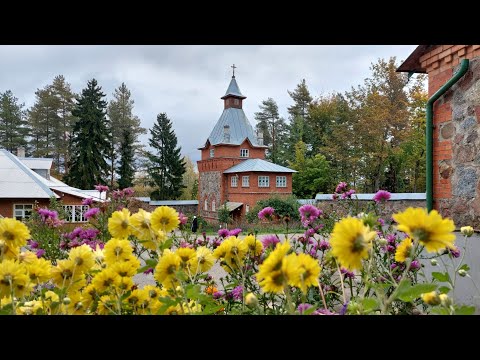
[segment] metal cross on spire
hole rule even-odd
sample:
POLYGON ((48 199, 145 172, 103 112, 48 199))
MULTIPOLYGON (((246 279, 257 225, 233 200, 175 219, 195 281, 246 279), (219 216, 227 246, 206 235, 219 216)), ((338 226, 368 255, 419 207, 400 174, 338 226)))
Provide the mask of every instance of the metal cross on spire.
POLYGON ((233 73, 232 78, 235 78, 235 68, 237 68, 234 63, 231 67, 232 67, 233 71, 233 73))

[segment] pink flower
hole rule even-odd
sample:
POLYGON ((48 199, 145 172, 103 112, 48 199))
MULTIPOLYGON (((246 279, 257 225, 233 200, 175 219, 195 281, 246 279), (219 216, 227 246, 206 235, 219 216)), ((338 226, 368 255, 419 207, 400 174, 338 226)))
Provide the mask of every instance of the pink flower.
POLYGON ((307 205, 304 205, 299 208, 299 212, 301 216, 301 220, 304 227, 306 227, 314 221, 321 215, 324 213, 321 210, 314 206, 309 204, 305 204, 307 205))
POLYGON ((242 229, 238 228, 237 228, 235 229, 234 229, 230 231, 229 232, 229 236, 237 236, 241 233, 242 229))
POLYGON ((347 187, 348 186, 346 182, 340 182, 337 186, 335 192, 337 193, 341 193, 346 191, 347 187))
POLYGON ((269 248, 270 246, 273 250, 276 246, 276 244, 280 242, 279 238, 275 235, 268 235, 264 237, 263 238, 261 241, 265 249, 269 248))
POLYGON ((100 193, 103 192, 107 192, 109 189, 109 187, 105 185, 97 184, 99 185, 95 185, 95 190, 99 191, 100 193))
POLYGON ((188 217, 186 217, 181 211, 179 214, 179 218, 180 224, 185 225, 187 223, 188 217))
POLYGON ((391 197, 391 193, 387 192, 389 191, 382 190, 380 190, 374 195, 373 200, 378 203, 384 201, 388 201, 391 197))
POLYGON ((87 198, 83 199, 81 204, 84 205, 92 205, 93 203, 93 199, 91 198, 87 198))
POLYGON ((221 228, 223 229, 218 230, 218 235, 223 238, 224 238, 228 237, 230 232, 229 231, 229 230, 225 228, 226 229, 221 228))
POLYGON ((265 219, 270 219, 273 214, 275 210, 271 207, 265 207, 265 208, 261 210, 258 214, 258 218, 262 220, 265 219))
POLYGON ((96 216, 100 211, 100 209, 98 208, 92 208, 90 209, 84 213, 84 217, 87 219, 89 219, 96 216))
POLYGON ((126 197, 129 197, 133 195, 134 193, 134 189, 130 188, 126 188, 122 190, 124 191, 123 192, 126 197))

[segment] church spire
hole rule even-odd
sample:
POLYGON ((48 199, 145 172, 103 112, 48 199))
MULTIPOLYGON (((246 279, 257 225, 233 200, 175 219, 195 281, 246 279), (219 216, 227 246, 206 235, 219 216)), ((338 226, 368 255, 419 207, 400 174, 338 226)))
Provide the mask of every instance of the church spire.
POLYGON ((237 68, 234 63, 231 67, 233 70, 232 77, 229 85, 225 94, 221 99, 225 101, 225 109, 232 108, 230 107, 242 109, 242 100, 246 98, 241 92, 235 78, 235 69, 237 68))

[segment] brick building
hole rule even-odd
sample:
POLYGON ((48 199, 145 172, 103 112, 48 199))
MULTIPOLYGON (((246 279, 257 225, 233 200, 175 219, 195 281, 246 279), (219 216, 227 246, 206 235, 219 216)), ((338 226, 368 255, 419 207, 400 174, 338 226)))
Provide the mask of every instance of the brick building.
POLYGON ((50 170, 52 163, 52 159, 48 158, 28 158, 24 157, 24 151, 19 149, 18 157, 4 149, 0 149, 0 217, 8 217, 23 220, 29 218, 33 210, 37 207, 48 207, 51 196, 62 202, 67 215, 67 221, 72 222, 84 222, 87 220, 82 216, 89 207, 80 203, 86 198, 91 198, 96 202, 102 202, 104 198, 97 190, 82 190, 71 187, 50 175, 50 170))
POLYGON ((294 170, 264 160, 267 146, 263 145, 263 134, 255 133, 243 110, 243 102, 246 98, 240 91, 234 74, 225 95, 221 98, 224 102, 224 110, 205 143, 199 150, 201 150, 201 160, 197 162, 199 174, 199 184, 198 207, 199 215, 211 222, 218 220, 218 209, 225 204, 235 220, 239 220, 256 205, 256 201, 276 195, 292 195, 292 174, 294 170))
POLYGON ((433 107, 429 117, 427 108, 427 206, 438 209, 443 215, 453 218, 457 226, 472 225, 478 229, 480 225, 480 111, 480 45, 420 45, 414 51, 396 71, 428 74, 429 105, 433 107), (431 154, 429 160, 429 137, 431 141, 431 154), (432 173, 430 177, 428 171, 430 163, 432 173), (429 193, 432 204, 428 206, 429 193))

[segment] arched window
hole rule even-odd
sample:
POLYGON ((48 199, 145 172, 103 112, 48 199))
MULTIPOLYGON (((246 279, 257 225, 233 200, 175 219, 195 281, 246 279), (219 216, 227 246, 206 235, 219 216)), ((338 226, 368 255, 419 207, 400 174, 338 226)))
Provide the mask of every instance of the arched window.
POLYGON ((212 207, 211 205, 212 212, 215 212, 216 211, 215 206, 215 200, 212 201, 212 207))
POLYGON ((207 211, 208 211, 208 204, 206 199, 205 198, 204 205, 204 210, 207 211))

